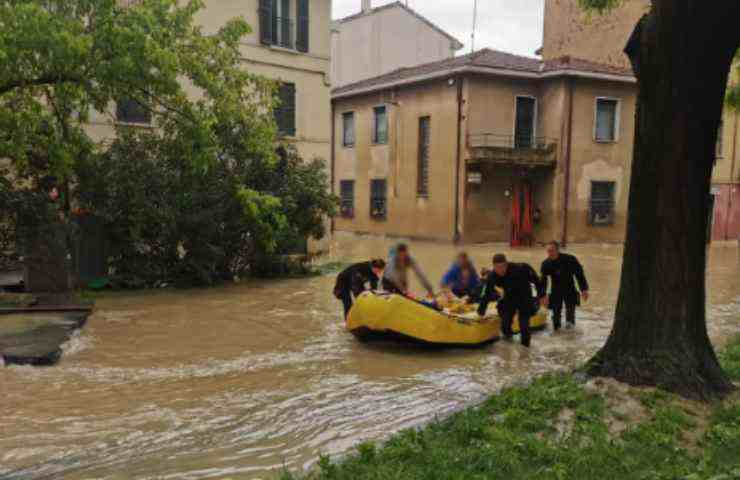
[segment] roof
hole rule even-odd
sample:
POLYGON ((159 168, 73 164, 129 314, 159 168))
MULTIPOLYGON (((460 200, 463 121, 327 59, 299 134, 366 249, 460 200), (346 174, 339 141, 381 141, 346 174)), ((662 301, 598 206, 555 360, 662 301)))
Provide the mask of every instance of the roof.
POLYGON ((436 31, 450 40, 456 50, 463 48, 464 44, 448 33, 440 27, 416 11, 406 5, 400 1, 395 2, 373 8, 368 11, 362 11, 352 15, 337 20, 333 23, 338 24, 346 23, 356 19, 375 14, 382 11, 394 8, 400 8, 409 13, 436 31))
POLYGON ((631 70, 566 56, 546 61, 535 58, 516 55, 489 49, 483 49, 470 54, 412 67, 401 68, 386 74, 336 88, 332 92, 333 98, 339 98, 377 91, 392 87, 411 84, 459 73, 479 73, 509 77, 540 79, 561 76, 571 76, 634 83, 635 78, 631 70))

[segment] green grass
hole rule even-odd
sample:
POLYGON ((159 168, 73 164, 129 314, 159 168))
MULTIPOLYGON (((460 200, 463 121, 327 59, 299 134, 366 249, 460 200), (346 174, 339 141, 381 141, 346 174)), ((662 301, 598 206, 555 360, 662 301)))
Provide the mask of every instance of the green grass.
MULTIPOLYGON (((323 456, 312 472, 304 476, 283 472, 281 480, 390 480, 577 479, 685 479, 740 480, 740 396, 736 395, 722 403, 702 408, 659 390, 629 390, 622 394, 631 397, 640 415, 613 410, 622 400, 579 383, 571 375, 558 374, 541 377, 528 387, 510 389, 492 397, 480 407, 467 409, 444 421, 431 424, 421 429, 400 432, 382 446, 369 443, 360 444, 354 453, 336 463, 323 456), (623 422, 625 428, 611 431, 610 426, 615 421, 623 422)), ((740 368, 740 336, 719 355, 724 367, 737 381, 740 368)))

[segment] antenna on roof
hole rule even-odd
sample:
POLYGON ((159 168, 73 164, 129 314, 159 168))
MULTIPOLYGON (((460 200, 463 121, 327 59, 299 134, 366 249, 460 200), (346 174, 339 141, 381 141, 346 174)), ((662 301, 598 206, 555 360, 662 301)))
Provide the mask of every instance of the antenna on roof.
POLYGON ((475 53, 475 36, 477 25, 477 0, 472 0, 474 1, 473 12, 473 24, 471 36, 471 53, 475 53))

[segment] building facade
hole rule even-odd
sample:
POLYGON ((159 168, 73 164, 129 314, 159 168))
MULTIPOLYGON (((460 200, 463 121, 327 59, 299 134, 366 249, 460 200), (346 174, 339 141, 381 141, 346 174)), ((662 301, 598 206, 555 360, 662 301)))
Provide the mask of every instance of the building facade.
POLYGON ((341 217, 335 220, 335 230, 450 241, 477 242, 508 241, 517 246, 550 240, 623 242, 634 125, 635 79, 628 70, 565 57, 546 62, 485 49, 473 54, 395 71, 389 74, 335 89, 333 93, 334 126, 333 187, 342 200, 341 217))
MULTIPOLYGON (((199 12, 198 21, 206 34, 216 31, 232 18, 243 17, 253 30, 243 39, 241 48, 245 68, 251 72, 279 81, 281 105, 276 112, 276 119, 284 139, 295 144, 301 155, 307 159, 319 157, 329 161, 331 152, 330 69, 330 42, 331 0, 206 0, 204 9, 199 12)), ((109 112, 94 112, 87 128, 94 139, 103 142, 115 135, 114 125, 119 122, 147 125, 149 121, 146 114, 134 105, 123 104, 111 107, 109 112)))
MULTIPOLYGON (((578 5, 577 0, 545 0, 545 17, 542 56, 545 61, 567 55, 629 69, 629 61, 623 50, 637 22, 650 8, 650 0, 628 0, 622 3, 614 10, 604 15, 586 13, 578 5)), ((710 200, 713 204, 713 215, 711 221, 711 238, 716 241, 740 239, 740 114, 727 107, 724 112, 718 140, 716 161, 710 200)), ((739 82, 739 78, 733 78, 730 82, 739 82)))
POLYGON ((332 86, 338 87, 385 74, 397 69, 450 58, 454 56, 456 51, 463 47, 462 43, 401 2, 397 2, 378 7, 372 9, 371 0, 362 0, 359 13, 333 22, 331 39, 332 73, 332 86))

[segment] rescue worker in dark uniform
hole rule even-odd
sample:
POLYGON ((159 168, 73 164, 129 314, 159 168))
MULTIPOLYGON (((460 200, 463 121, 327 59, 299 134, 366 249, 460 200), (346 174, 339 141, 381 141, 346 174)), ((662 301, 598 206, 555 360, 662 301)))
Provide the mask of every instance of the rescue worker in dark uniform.
POLYGON ((357 297, 366 290, 366 284, 369 283, 371 290, 377 290, 380 279, 385 266, 385 261, 381 259, 374 260, 355 264, 345 269, 337 276, 334 291, 335 297, 341 301, 343 305, 345 319, 346 318, 353 304, 352 294, 357 297))
POLYGON ((566 315, 566 328, 574 328, 576 320, 575 316, 576 308, 580 303, 581 298, 587 302, 589 293, 589 286, 585 276, 583 267, 575 256, 560 252, 559 242, 553 241, 547 244, 547 259, 542 263, 541 272, 544 291, 547 292, 548 280, 552 280, 552 286, 548 301, 549 307, 553 313, 553 327, 557 332, 561 327, 563 305, 565 305, 566 315), (575 284, 576 280, 578 284, 578 290, 575 284))
POLYGON ((488 274, 478 311, 479 316, 485 316, 489 302, 499 300, 500 296, 497 291, 497 287, 503 289, 504 295, 498 306, 502 321, 502 331, 505 337, 510 339, 513 335, 512 328, 513 318, 518 312, 522 346, 530 347, 531 336, 529 326, 529 321, 539 308, 538 301, 543 304, 545 300, 545 290, 536 272, 530 265, 523 263, 509 263, 505 255, 498 254, 493 257, 494 269, 488 274), (532 284, 537 289, 537 300, 532 295, 532 284))

